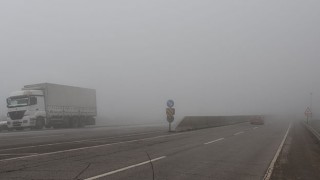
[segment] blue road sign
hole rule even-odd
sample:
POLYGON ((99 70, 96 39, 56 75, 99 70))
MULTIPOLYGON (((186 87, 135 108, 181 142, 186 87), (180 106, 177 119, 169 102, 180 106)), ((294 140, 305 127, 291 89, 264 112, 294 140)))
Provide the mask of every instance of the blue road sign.
POLYGON ((167 102, 167 106, 171 108, 174 106, 174 101, 172 100, 168 100, 167 102))

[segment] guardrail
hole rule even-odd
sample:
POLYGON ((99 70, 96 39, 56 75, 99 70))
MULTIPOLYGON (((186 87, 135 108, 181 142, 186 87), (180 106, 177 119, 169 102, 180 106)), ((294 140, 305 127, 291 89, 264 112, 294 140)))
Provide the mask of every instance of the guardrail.
POLYGON ((182 119, 182 120, 177 126, 175 130, 178 131, 185 131, 199 129, 214 127, 224 126, 234 124, 240 123, 247 122, 252 118, 256 116, 187 116, 182 119))
POLYGON ((320 133, 317 131, 312 127, 308 124, 307 124, 304 122, 302 122, 309 131, 320 141, 320 133))

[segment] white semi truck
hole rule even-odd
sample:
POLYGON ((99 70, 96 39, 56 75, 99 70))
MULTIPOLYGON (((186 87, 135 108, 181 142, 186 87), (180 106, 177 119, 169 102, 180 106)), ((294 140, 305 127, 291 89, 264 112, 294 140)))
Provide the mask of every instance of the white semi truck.
POLYGON ((7 116, 7 122, 8 130, 14 130, 12 129, 20 130, 25 128, 40 129, 46 128, 75 127, 82 127, 86 125, 94 125, 97 114, 96 97, 96 91, 93 89, 82 88, 69 86, 46 83, 41 84, 27 85, 19 91, 12 92, 7 100, 7 105, 8 111, 7 116))

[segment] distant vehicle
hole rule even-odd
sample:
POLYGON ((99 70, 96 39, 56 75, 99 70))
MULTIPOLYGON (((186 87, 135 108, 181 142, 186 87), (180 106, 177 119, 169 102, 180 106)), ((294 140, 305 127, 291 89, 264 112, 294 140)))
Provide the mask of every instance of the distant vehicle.
POLYGON ((7 121, 0 121, 0 131, 8 129, 7 128, 7 121))
POLYGON ((254 117, 250 120, 250 122, 251 124, 256 125, 263 125, 265 123, 264 120, 264 116, 256 116, 254 117))
POLYGON ((46 83, 41 84, 27 85, 20 91, 12 92, 10 96, 7 100, 8 115, 7 120, 8 130, 14 130, 12 129, 20 130, 26 128, 39 129, 43 129, 43 127, 49 128, 72 127, 82 127, 86 125, 94 125, 97 113, 96 100, 96 91, 93 89, 82 88, 69 86, 46 83))

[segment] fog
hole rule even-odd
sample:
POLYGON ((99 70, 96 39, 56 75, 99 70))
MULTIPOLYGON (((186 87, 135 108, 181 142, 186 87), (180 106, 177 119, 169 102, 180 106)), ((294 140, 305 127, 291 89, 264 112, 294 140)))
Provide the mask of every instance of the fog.
POLYGON ((0 79, 0 114, 6 115, 6 97, 13 91, 21 89, 23 85, 46 82, 97 89, 98 113, 100 119, 107 122, 132 123, 160 123, 165 122, 166 100, 171 99, 175 100, 178 119, 187 115, 242 115, 274 113, 279 114, 293 114, 303 117, 304 110, 310 103, 310 92, 312 92, 313 110, 316 118, 320 105, 320 80, 319 76, 320 60, 320 10, 320 1, 307 0, 303 1, 294 0, 270 1, 242 0, 233 1, 229 0, 203 0, 199 1, 189 0, 133 0, 83 1, 78 0, 68 1, 27 1, 1 0, 0 5, 0 60, 1 64, 0 79))

